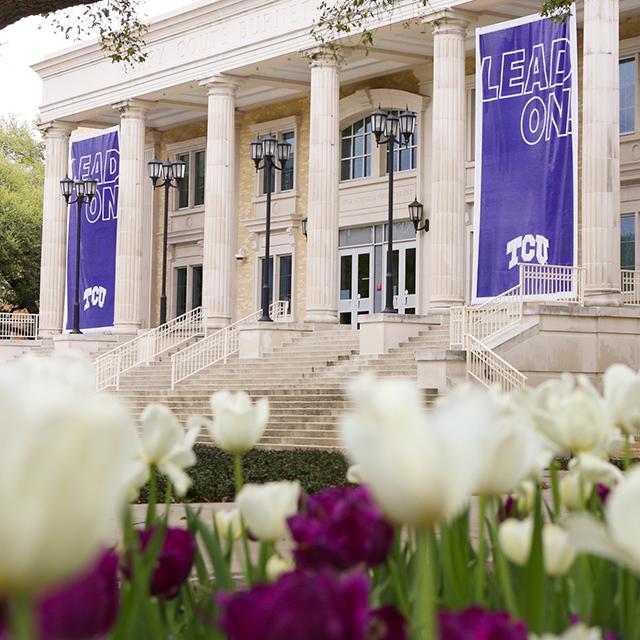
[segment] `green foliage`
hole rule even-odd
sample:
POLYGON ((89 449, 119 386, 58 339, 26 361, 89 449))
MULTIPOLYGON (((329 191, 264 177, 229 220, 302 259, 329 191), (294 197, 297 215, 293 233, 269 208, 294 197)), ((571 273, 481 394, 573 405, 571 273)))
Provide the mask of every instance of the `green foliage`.
MULTIPOLYGON (((300 480, 303 491, 314 494, 327 486, 347 486, 346 473, 349 465, 341 452, 306 449, 282 450, 265 450, 255 449, 243 455, 243 473, 245 483, 263 483, 282 480, 300 480)), ((221 450, 207 445, 196 445, 194 449, 197 459, 197 464, 187 471, 193 480, 193 485, 184 499, 188 502, 232 502, 235 496, 234 457, 221 450)), ((166 489, 166 479, 158 477, 158 496, 164 496, 166 489)), ((145 487, 141 493, 140 502, 146 502, 149 490, 145 487)))
POLYGON ((78 40, 85 36, 97 36, 102 49, 113 62, 122 62, 131 66, 144 62, 148 56, 145 47, 144 37, 148 28, 139 15, 140 0, 100 0, 102 1, 82 5, 81 11, 74 7, 64 12, 44 14, 51 19, 55 30, 62 32, 67 39, 78 40))
POLYGON ((11 310, 25 308, 32 312, 37 312, 37 302, 39 295, 42 196, 43 192, 43 146, 30 126, 11 118, 0 118, 0 303, 11 310))
MULTIPOLYGON (((319 6, 319 16, 315 22, 311 33, 318 46, 324 51, 325 54, 338 59, 341 55, 341 47, 345 44, 344 39, 349 37, 349 44, 354 45, 353 39, 357 38, 357 43, 368 52, 373 45, 374 36, 372 31, 367 27, 373 22, 383 22, 399 4, 399 0, 323 0, 319 6)), ((565 21, 570 14, 572 0, 547 0, 542 3, 541 14, 557 22, 565 21)), ((415 0, 416 4, 431 10, 430 0, 415 0)))

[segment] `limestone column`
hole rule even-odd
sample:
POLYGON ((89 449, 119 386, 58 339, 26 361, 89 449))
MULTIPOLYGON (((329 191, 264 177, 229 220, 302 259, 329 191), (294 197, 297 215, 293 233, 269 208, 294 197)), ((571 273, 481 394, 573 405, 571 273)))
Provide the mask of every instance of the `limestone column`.
POLYGON ((310 117, 308 192, 306 311, 304 321, 318 323, 337 323, 338 286, 338 221, 339 169, 340 165, 339 152, 340 135, 339 130, 339 70, 336 61, 317 50, 311 56, 310 117))
POLYGON ((618 58, 619 0, 585 0, 584 5, 583 108, 582 157, 582 196, 583 264, 585 268, 585 291, 587 304, 620 304, 620 228, 619 212, 620 202, 619 117, 619 81, 618 58))
POLYGON ((431 166, 432 170, 430 252, 430 265, 431 283, 430 306, 433 311, 464 303, 465 164, 466 103, 465 68, 465 40, 469 18, 455 11, 445 10, 427 18, 432 25, 434 42, 432 110, 432 145, 431 166))
POLYGON ((203 256, 203 306, 205 310, 207 329, 214 329, 226 326, 231 321, 234 281, 234 241, 236 225, 236 209, 235 205, 236 181, 235 161, 236 155, 235 95, 239 80, 219 74, 201 83, 208 88, 208 112, 205 187, 204 237, 203 256))
POLYGON ((144 103, 136 100, 128 100, 114 105, 120 113, 120 171, 116 252, 116 281, 114 309, 114 331, 120 333, 134 333, 141 327, 142 309, 141 303, 144 206, 144 193, 146 184, 149 180, 145 159, 145 123, 146 107, 144 103))
POLYGON ((75 125, 61 122, 51 122, 41 125, 45 140, 45 156, 41 261, 40 302, 39 306, 40 320, 39 332, 43 337, 61 333, 63 325, 66 277, 68 216, 67 207, 61 193, 60 182, 68 173, 69 149, 69 136, 75 125))

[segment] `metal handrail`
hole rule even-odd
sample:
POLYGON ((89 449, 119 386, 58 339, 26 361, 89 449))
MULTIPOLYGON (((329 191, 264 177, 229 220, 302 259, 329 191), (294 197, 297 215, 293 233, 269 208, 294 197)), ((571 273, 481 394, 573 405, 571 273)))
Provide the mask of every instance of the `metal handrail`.
MULTIPOLYGON (((257 310, 251 314, 221 329, 171 356, 171 388, 175 389, 176 384, 220 361, 226 362, 228 358, 239 350, 239 335, 238 330, 241 325, 258 319, 263 311, 257 310)), ((270 314, 276 322, 287 316, 289 301, 277 301, 270 304, 270 314)))
POLYGON ((198 307, 164 324, 145 332, 97 357, 95 362, 96 368, 96 386, 98 390, 110 387, 119 388, 121 375, 135 367, 148 364, 161 354, 174 347, 181 345, 194 337, 203 333, 203 312, 202 307, 198 307))
POLYGON ((39 314, 35 314, 15 312, 10 313, 6 312, 0 312, 0 339, 22 339, 37 340, 39 328, 39 314))
POLYGON ((507 362, 480 340, 468 335, 467 340, 467 375, 486 387, 489 388, 497 385, 503 392, 508 393, 516 389, 525 388, 527 377, 507 362))

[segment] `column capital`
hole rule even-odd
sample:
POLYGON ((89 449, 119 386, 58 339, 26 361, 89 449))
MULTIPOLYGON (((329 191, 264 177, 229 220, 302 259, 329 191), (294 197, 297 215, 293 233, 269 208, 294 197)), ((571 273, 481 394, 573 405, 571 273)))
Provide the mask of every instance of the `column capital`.
POLYGON ((68 138, 73 131, 78 127, 75 123, 60 121, 49 121, 47 122, 40 122, 37 126, 45 138, 62 138, 60 139, 68 138))
POLYGON ((243 79, 239 77, 221 73, 210 76, 204 79, 199 82, 200 85, 208 89, 208 94, 213 95, 220 94, 235 95, 236 91, 243 81, 243 79))
POLYGON ((330 46, 318 46, 313 48, 302 51, 302 56, 308 59, 311 67, 334 67, 339 70, 341 63, 340 55, 338 54, 336 50, 332 50, 330 46))
POLYGON ((444 9, 428 15, 422 19, 423 24, 431 24, 434 35, 451 34, 466 37, 468 27, 476 17, 474 13, 455 9, 444 9))
POLYGON ((147 111, 149 110, 150 104, 144 100, 134 99, 129 99, 121 101, 112 104, 112 108, 120 113, 121 118, 131 118, 144 119, 147 111))

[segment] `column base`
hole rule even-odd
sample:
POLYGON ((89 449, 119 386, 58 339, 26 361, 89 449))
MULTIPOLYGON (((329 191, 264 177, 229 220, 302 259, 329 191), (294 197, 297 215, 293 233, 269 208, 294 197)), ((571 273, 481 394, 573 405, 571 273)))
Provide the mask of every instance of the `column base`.
POLYGON ((599 288, 600 289, 585 289, 584 300, 584 305, 589 307, 604 306, 608 306, 619 307, 623 306, 623 299, 620 290, 599 288))
POLYGON ((231 317, 213 316, 204 318, 204 324, 206 332, 208 335, 224 328, 231 324, 231 317))
POLYGON ((319 309, 307 309, 305 313, 304 320, 305 323, 329 323, 338 324, 338 318, 337 311, 334 309, 327 310, 319 309))
POLYGON ((131 335, 133 336, 138 334, 140 327, 140 323, 116 323, 110 333, 121 335, 131 335))
POLYGON ((432 298, 429 303, 428 312, 437 314, 442 313, 448 314, 451 307, 460 306, 464 306, 465 302, 464 298, 458 298, 436 299, 432 298))

